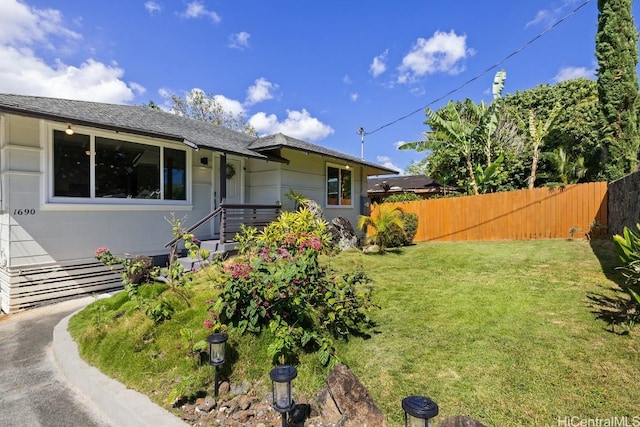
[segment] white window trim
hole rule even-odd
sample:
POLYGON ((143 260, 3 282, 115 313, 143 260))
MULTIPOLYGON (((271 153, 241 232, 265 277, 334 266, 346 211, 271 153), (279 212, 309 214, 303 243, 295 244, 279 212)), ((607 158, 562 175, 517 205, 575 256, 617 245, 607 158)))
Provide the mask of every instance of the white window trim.
MULTIPOLYGON (((95 168, 90 168, 90 198, 62 197, 54 197, 53 144, 53 136, 54 130, 65 132, 66 126, 56 123, 41 121, 41 141, 45 148, 45 155, 42 159, 42 170, 47 171, 43 175, 41 209, 46 210, 76 210, 80 208, 84 210, 165 210, 169 207, 173 210, 192 210, 192 150, 185 148, 186 158, 186 200, 139 199, 115 198, 95 198, 95 168)), ((95 137, 102 137, 159 147, 161 165, 163 164, 164 148, 181 149, 184 148, 174 143, 141 136, 73 125, 74 131, 81 134, 89 135, 91 146, 91 164, 94 164, 95 148, 95 137)), ((164 197, 164 173, 160 172, 160 183, 162 191, 161 197, 164 197)))
POLYGON ((354 205, 354 169, 348 165, 327 162, 325 165, 324 178, 325 183, 324 198, 324 204, 326 209, 353 209, 354 205), (341 170, 348 171, 351 173, 351 204, 347 205, 328 205, 328 168, 331 167, 341 170))

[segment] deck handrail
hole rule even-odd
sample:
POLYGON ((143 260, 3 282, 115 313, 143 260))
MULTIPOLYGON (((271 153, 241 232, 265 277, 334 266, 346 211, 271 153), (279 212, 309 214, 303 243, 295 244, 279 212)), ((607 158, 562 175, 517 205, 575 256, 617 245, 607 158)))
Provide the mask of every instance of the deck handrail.
MULTIPOLYGON (((238 230, 237 222, 234 220, 229 220, 227 215, 230 210, 238 210, 249 211, 248 216, 241 215, 239 219, 243 224, 249 215, 252 216, 253 221, 248 221, 249 225, 255 225, 256 222, 262 225, 267 220, 271 221, 277 217, 281 208, 280 204, 271 205, 263 204, 253 204, 224 203, 191 226, 185 229, 185 233, 190 233, 192 232, 217 215, 221 214, 220 238, 223 242, 228 241, 227 236, 231 234, 235 235, 238 230), (258 218, 257 216, 259 212, 266 210, 273 210, 274 215, 269 215, 258 218)), ((164 245, 166 248, 173 246, 182 239, 182 236, 177 236, 164 245)))
MULTIPOLYGON (((215 216, 221 213, 224 207, 220 206, 211 212, 191 226, 184 230, 186 233, 190 233, 195 230, 202 225, 215 216)), ((172 240, 165 244, 165 248, 172 246, 182 239, 182 236, 176 236, 172 240)))

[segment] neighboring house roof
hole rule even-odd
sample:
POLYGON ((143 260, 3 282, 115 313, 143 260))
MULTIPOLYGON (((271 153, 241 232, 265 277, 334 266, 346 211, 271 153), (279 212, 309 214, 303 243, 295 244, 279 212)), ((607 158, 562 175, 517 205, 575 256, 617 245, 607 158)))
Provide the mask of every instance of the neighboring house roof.
POLYGON ((287 148, 304 152, 309 152, 325 156, 332 157, 348 161, 365 166, 370 174, 375 175, 383 174, 398 173, 396 170, 390 169, 340 152, 323 147, 279 133, 277 134, 260 138, 250 144, 250 148, 259 152, 267 152, 274 149, 287 148))
POLYGON ((368 178, 367 183, 368 187, 367 191, 369 195, 376 194, 390 194, 402 192, 412 192, 417 194, 432 193, 441 193, 442 185, 430 177, 423 175, 408 175, 406 176, 397 176, 368 178))
POLYGON ((112 104, 52 98, 6 94, 0 94, 0 112, 4 112, 68 123, 72 125, 87 126, 160 138, 182 142, 195 149, 204 148, 222 152, 256 158, 283 160, 273 156, 269 151, 284 146, 291 148, 345 160, 366 166, 368 174, 388 174, 397 172, 388 168, 361 160, 354 157, 280 134, 259 138, 209 123, 192 119, 143 106, 112 104))

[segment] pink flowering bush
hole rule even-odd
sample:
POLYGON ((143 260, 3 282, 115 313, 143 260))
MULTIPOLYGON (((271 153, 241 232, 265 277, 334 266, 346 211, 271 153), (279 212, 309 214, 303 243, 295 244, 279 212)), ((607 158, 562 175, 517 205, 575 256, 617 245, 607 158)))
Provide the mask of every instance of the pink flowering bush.
POLYGON ((279 219, 268 226, 260 234, 254 229, 246 229, 237 237, 240 243, 240 255, 222 266, 221 290, 218 298, 210 302, 204 326, 211 329, 217 329, 224 325, 236 327, 243 333, 260 333, 267 331, 273 337, 268 352, 275 362, 295 362, 296 355, 303 351, 316 351, 322 364, 332 364, 338 361, 335 344, 336 339, 347 339, 352 335, 365 333, 372 323, 367 313, 375 306, 371 300, 371 290, 364 287, 370 281, 363 273, 359 272, 338 276, 320 262, 320 255, 330 249, 331 238, 326 229, 326 223, 315 218, 308 210, 303 209, 297 212, 284 212, 279 219))

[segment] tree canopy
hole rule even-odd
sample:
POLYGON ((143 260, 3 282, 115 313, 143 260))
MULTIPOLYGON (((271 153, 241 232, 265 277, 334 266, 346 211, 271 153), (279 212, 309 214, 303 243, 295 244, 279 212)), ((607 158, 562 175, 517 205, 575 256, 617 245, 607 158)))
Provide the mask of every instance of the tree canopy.
POLYGON ((600 140, 603 141, 605 170, 606 177, 611 180, 619 178, 628 173, 636 171, 638 167, 638 151, 640 147, 640 136, 638 130, 638 80, 636 66, 638 62, 638 36, 632 14, 632 0, 598 0, 598 29, 596 37, 596 55, 598 62, 598 95, 599 101, 600 140))
MULTIPOLYGON (((175 94, 171 95, 171 102, 170 111, 175 114, 186 117, 215 124, 223 127, 252 135, 258 135, 254 127, 245 120, 242 113, 234 113, 228 110, 218 101, 214 95, 210 95, 199 89, 193 89, 182 97, 175 94)), ((159 108, 154 101, 150 101, 147 107, 157 109, 159 108)))

